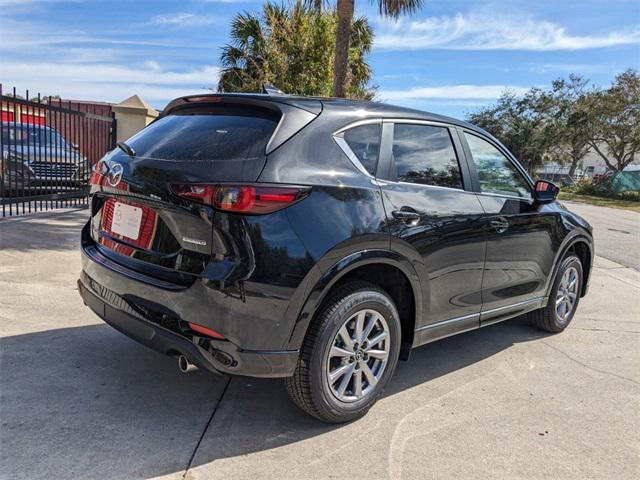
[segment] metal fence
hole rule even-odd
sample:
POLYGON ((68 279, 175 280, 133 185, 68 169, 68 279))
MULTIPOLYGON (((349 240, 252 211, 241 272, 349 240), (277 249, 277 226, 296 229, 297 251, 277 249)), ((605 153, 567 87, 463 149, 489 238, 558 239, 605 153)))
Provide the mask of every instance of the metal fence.
POLYGON ((111 113, 105 114, 92 113, 80 107, 78 102, 40 96, 30 97, 28 89, 22 99, 14 89, 8 93, 4 92, 0 83, 1 110, 0 127, 0 195, 1 213, 3 217, 67 206, 86 205, 89 179, 92 166, 108 151, 115 146, 115 119, 111 113))

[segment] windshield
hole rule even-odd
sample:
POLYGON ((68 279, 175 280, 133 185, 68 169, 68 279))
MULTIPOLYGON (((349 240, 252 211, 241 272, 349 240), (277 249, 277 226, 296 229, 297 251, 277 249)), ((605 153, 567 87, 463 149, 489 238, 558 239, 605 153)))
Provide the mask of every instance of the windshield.
POLYGON ((67 143, 59 133, 52 129, 33 125, 23 124, 2 126, 2 143, 9 146, 13 145, 28 146, 55 146, 63 148, 67 148, 67 143))
POLYGON ((127 142, 135 151, 137 157, 165 160, 196 161, 208 161, 208 162, 258 159, 265 156, 266 147, 277 125, 277 118, 267 112, 256 109, 244 108, 213 112, 199 109, 190 109, 161 118, 131 138, 127 142))

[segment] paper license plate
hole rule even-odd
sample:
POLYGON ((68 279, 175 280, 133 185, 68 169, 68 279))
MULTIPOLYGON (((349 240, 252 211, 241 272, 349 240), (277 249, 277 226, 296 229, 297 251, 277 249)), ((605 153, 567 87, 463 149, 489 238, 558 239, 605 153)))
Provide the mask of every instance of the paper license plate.
POLYGON ((133 240, 137 240, 139 235, 142 217, 142 208, 120 203, 115 203, 111 227, 111 232, 124 236, 133 240))

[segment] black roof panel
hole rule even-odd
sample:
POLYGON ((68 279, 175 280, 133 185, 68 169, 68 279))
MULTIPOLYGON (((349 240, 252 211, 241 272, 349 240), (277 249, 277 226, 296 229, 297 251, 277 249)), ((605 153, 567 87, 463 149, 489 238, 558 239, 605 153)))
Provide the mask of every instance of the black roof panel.
POLYGON ((315 114, 319 114, 323 107, 331 109, 335 113, 339 113, 342 109, 345 116, 353 115, 363 118, 371 117, 392 118, 404 118, 447 123, 481 131, 478 127, 461 120, 437 114, 380 102, 337 98, 288 95, 249 93, 210 93, 212 94, 192 95, 178 98, 169 103, 163 113, 167 112, 176 106, 183 104, 193 98, 243 98, 261 101, 270 101, 278 103, 282 103, 301 108, 315 114))

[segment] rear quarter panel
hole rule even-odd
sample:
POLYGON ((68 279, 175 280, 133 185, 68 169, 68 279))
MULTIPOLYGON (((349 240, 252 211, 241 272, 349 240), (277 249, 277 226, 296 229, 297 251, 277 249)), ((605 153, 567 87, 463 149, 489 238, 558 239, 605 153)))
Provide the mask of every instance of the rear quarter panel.
POLYGON ((330 287, 322 277, 331 269, 354 253, 370 250, 388 251, 390 242, 385 211, 383 206, 380 188, 374 180, 357 170, 332 138, 333 132, 354 120, 353 116, 325 110, 320 116, 269 156, 265 168, 259 178, 260 182, 312 186, 311 193, 305 200, 284 210, 290 224, 316 266, 308 275, 292 297, 283 321, 297 329, 289 344, 290 348, 298 348, 306 328, 300 329, 298 322, 303 321, 306 326, 313 311, 302 311, 311 294, 317 301, 330 287))

